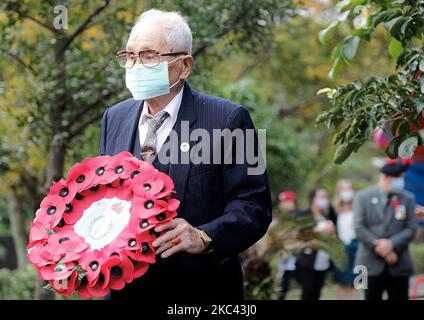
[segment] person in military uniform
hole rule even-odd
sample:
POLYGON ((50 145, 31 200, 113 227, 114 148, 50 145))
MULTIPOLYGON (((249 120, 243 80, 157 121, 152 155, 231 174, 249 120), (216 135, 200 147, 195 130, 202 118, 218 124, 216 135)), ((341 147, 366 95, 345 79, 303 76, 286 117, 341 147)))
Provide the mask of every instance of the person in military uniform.
POLYGON ((356 258, 355 265, 361 265, 366 267, 367 273, 365 296, 365 300, 382 300, 384 291, 387 291, 389 300, 407 300, 409 277, 413 271, 413 266, 408 248, 409 244, 413 239, 416 231, 415 210, 415 200, 414 195, 404 189, 404 173, 408 167, 401 160, 387 162, 381 169, 380 179, 377 185, 364 189, 357 193, 353 205, 355 231, 360 243, 356 258))

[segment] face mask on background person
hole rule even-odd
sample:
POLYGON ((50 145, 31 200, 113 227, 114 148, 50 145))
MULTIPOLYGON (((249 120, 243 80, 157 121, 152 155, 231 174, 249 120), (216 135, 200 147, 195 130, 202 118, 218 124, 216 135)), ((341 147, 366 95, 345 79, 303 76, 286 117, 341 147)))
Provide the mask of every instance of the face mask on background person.
POLYGON ((315 203, 318 208, 322 210, 324 210, 328 208, 329 204, 329 202, 327 198, 321 197, 319 197, 315 199, 315 203))
POLYGON ((404 189, 405 185, 404 178, 402 177, 398 177, 400 178, 392 178, 391 185, 390 189, 392 190, 390 191, 402 191, 404 189))
POLYGON ((354 191, 352 190, 344 190, 340 192, 339 197, 341 201, 346 202, 351 202, 354 198, 354 191))
POLYGON ((144 100, 168 94, 171 88, 175 86, 180 80, 180 79, 171 86, 169 84, 169 78, 168 65, 180 58, 177 58, 169 62, 165 61, 154 67, 149 68, 141 64, 135 64, 132 68, 126 69, 126 85, 135 100, 144 100))

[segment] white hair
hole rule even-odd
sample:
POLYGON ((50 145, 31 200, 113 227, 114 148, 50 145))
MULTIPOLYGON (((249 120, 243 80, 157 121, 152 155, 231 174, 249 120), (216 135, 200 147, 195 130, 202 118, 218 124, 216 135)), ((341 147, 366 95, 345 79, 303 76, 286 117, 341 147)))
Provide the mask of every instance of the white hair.
POLYGON ((166 11, 155 9, 151 9, 144 12, 139 16, 133 29, 138 25, 142 23, 153 23, 161 25, 164 29, 165 33, 164 35, 166 40, 168 44, 172 46, 174 50, 180 51, 184 51, 191 55, 192 51, 192 40, 193 42, 192 34, 187 22, 183 16, 179 12, 171 11, 166 11))

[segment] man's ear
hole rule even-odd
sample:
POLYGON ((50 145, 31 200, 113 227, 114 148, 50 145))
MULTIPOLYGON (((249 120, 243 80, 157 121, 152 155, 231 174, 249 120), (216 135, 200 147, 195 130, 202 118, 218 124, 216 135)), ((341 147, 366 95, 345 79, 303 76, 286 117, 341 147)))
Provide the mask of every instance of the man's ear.
POLYGON ((183 61, 183 70, 180 76, 180 79, 187 80, 189 76, 191 73, 193 66, 193 57, 190 55, 188 55, 184 57, 182 61, 183 61))

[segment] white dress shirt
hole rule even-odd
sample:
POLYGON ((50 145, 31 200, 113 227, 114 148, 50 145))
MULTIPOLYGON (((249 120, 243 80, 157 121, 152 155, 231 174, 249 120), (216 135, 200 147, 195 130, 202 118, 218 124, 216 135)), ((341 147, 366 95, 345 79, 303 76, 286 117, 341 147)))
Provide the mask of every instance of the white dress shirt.
MULTIPOLYGON (((169 103, 165 108, 152 117, 159 119, 166 111, 169 115, 165 120, 162 125, 157 131, 156 149, 158 153, 166 140, 174 125, 177 119, 178 114, 182 100, 184 85, 179 92, 169 103)), ((140 146, 144 146, 143 145, 147 132, 147 118, 145 115, 149 114, 148 106, 145 104, 143 107, 142 112, 140 116, 138 128, 139 130, 139 134, 140 146)))

